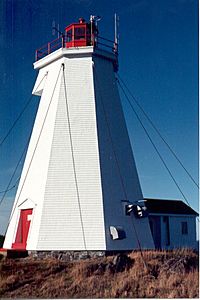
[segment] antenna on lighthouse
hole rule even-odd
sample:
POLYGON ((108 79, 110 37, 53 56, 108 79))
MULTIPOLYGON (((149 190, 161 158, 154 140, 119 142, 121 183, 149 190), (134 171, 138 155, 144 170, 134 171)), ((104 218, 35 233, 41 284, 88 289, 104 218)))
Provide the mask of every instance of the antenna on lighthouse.
POLYGON ((101 17, 100 16, 90 15, 91 32, 91 42, 94 46, 96 36, 94 35, 96 34, 98 34, 98 21, 102 20, 101 19, 101 17), (95 31, 95 34, 94 33, 95 31))
POLYGON ((119 16, 117 16, 116 12, 114 16, 115 27, 115 31, 114 46, 114 50, 117 54, 118 53, 119 37, 119 32, 118 34, 119 30, 119 16))
POLYGON ((60 29, 59 22, 57 26, 58 38, 59 38, 60 29))
POLYGON ((56 34, 55 27, 56 29, 56 24, 54 19, 52 22, 52 35, 54 36, 56 34))
POLYGON ((56 33, 57 31, 58 39, 60 35, 64 35, 63 34, 59 29, 59 25, 58 23, 57 27, 54 19, 52 22, 52 35, 54 36, 56 33))
POLYGON ((101 17, 99 16, 91 15, 90 18, 90 22, 94 22, 97 27, 97 22, 101 20, 101 17))

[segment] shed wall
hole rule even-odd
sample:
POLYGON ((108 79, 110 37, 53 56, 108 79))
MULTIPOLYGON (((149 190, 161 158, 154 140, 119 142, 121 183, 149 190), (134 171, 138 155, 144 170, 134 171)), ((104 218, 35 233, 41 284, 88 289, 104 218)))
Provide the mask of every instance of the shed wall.
POLYGON ((164 214, 166 215, 151 214, 148 218, 154 222, 154 233, 155 245, 157 248, 168 249, 181 248, 183 247, 196 248, 197 244, 196 237, 196 216, 190 215, 170 215, 164 214), (168 217, 169 221, 169 236, 170 244, 168 245, 167 241, 166 222, 164 222, 164 217, 168 217), (183 222, 187 222, 187 226, 188 232, 187 234, 182 234, 182 227, 181 223, 183 222), (161 242, 159 247, 159 243, 156 242, 158 238, 161 242), (160 236, 158 234, 159 232, 160 236), (158 221, 159 218, 159 223, 158 221))
MULTIPOLYGON (((170 248, 187 247, 195 248, 196 246, 196 217, 192 216, 171 216, 169 217, 170 229, 170 248), (181 225, 182 222, 187 222, 188 230, 188 234, 182 234, 182 230, 181 225)), ((163 226, 163 221, 162 224, 163 226)))

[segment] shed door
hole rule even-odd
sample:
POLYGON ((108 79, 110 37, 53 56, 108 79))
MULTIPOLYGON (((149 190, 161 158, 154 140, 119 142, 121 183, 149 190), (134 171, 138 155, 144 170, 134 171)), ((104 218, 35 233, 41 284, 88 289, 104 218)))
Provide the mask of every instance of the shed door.
POLYGON ((156 249, 161 249, 161 220, 160 216, 149 216, 149 222, 151 231, 155 246, 156 249))
POLYGON ((15 249, 26 249, 27 238, 28 236, 31 220, 32 211, 34 210, 30 209, 25 209, 20 211, 20 216, 18 224, 16 236, 15 241, 12 245, 12 248, 15 249))

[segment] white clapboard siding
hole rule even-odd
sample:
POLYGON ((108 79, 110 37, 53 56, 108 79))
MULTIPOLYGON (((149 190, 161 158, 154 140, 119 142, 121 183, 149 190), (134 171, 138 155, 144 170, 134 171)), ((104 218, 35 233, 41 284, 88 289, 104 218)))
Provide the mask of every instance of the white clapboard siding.
POLYGON ((133 156, 132 150, 128 134, 121 104, 114 72, 112 62, 98 56, 94 58, 95 97, 96 99, 96 111, 98 127, 99 151, 101 165, 102 183, 106 229, 107 233, 106 238, 107 248, 116 249, 135 249, 139 247, 139 243, 144 248, 153 247, 148 219, 137 219, 132 216, 125 216, 121 200, 126 200, 133 202, 143 199, 142 193, 133 156), (127 238, 122 240, 111 240, 109 232, 109 226, 122 226, 126 233, 127 238))
POLYGON ((153 248, 154 246, 147 218, 138 220, 133 216, 125 216, 122 200, 135 202, 143 198, 119 96, 114 74, 113 64, 115 56, 105 51, 98 50, 91 47, 83 47, 76 49, 60 49, 40 60, 34 64, 35 69, 39 69, 39 74, 32 92, 36 95, 41 95, 40 103, 25 161, 5 241, 4 247, 10 248, 15 239, 20 210, 22 206, 33 209, 31 223, 27 243, 27 250, 127 250, 136 249, 140 246, 144 248, 153 248), (121 226, 126 234, 126 238, 121 240, 113 240, 110 233, 110 226, 121 226), (64 64, 64 74, 63 76, 62 64, 64 64), (39 84, 43 77, 44 81, 39 84))
POLYGON ((102 198, 97 136, 95 112, 95 105, 93 88, 92 59, 91 58, 65 59, 65 72, 66 88, 63 79, 60 89, 59 101, 57 109, 53 139, 44 199, 44 204, 40 231, 37 248, 55 249, 84 250, 83 234, 85 236, 87 249, 94 250, 105 249, 105 237, 102 198), (67 110, 66 106, 65 87, 66 90, 73 150, 71 148, 67 110), (78 200, 74 171, 76 174, 79 198, 78 200), (82 221, 81 221, 79 205, 78 201, 80 201, 82 221), (74 156, 74 164, 73 166, 72 151, 74 156))
MULTIPOLYGON (((31 199, 35 205, 33 214, 35 215, 29 231, 29 235, 31 234, 31 243, 33 249, 35 249, 37 241, 41 215, 42 211, 43 197, 44 193, 50 155, 54 126, 54 122, 50 121, 55 119, 56 108, 57 104, 56 99, 58 99, 59 91, 59 81, 54 94, 54 98, 51 105, 42 131, 41 131, 43 123, 51 98, 55 84, 55 81, 59 73, 60 68, 60 64, 54 64, 54 66, 49 66, 49 72, 46 79, 46 88, 43 92, 38 110, 29 145, 20 180, 11 214, 10 220, 4 243, 4 247, 9 249, 14 241, 17 227, 20 205, 22 203, 27 199, 31 199), (33 229, 33 235, 31 233, 33 229)), ((59 80, 62 79, 60 75, 59 80)))

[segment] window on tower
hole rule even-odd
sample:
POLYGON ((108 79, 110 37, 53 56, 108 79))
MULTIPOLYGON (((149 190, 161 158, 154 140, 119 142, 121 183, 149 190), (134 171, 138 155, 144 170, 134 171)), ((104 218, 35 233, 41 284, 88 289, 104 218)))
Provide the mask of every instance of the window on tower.
POLYGON ((71 42, 72 40, 72 29, 68 31, 67 32, 67 42, 71 42))
POLYGON ((81 40, 85 39, 85 26, 83 27, 78 27, 74 29, 74 39, 77 40, 81 40))

